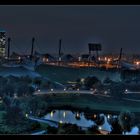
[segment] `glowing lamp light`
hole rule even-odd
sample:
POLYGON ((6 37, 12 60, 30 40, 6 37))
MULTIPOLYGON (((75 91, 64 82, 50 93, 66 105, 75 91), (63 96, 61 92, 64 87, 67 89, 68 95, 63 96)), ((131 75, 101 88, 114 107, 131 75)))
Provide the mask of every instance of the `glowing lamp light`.
POLYGON ((50 90, 53 91, 53 89, 50 90))
POLYGON ((83 78, 81 78, 81 82, 84 82, 85 79, 83 78))
POLYGON ((76 90, 79 91, 79 88, 76 90))
POLYGON ((98 129, 101 130, 102 128, 100 125, 98 129))
POLYGON ((140 63, 140 62, 136 62, 136 65, 139 65, 140 63))
POLYGON ((25 114, 26 118, 28 118, 28 114, 25 114))
POLYGON ((40 89, 38 89, 38 92, 40 92, 40 89))
POLYGON ((50 116, 53 117, 53 112, 51 112, 50 116))
POLYGON ((61 120, 58 122, 61 124, 64 122, 61 120))
POLYGON ((67 113, 63 112, 63 116, 65 119, 66 114, 67 113))
POLYGON ((65 87, 64 90, 65 91, 66 91, 65 87))
POLYGON ((108 115, 107 118, 110 119, 110 115, 108 115))
POLYGON ((79 117, 80 117, 79 113, 77 113, 76 116, 79 117))
POLYGON ((126 89, 124 93, 127 94, 128 90, 126 89))
POLYGON ((127 117, 125 117, 125 120, 127 120, 127 117))
POLYGON ((96 118, 97 116, 95 113, 93 117, 96 118))

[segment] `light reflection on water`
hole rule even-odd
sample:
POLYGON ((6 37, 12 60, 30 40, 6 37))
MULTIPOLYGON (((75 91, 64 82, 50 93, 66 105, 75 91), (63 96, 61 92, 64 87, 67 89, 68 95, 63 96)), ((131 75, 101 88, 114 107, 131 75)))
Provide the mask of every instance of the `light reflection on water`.
MULTIPOLYGON (((66 110, 56 110, 52 111, 43 117, 46 119, 56 121, 62 123, 68 123, 75 124, 81 127, 90 127, 96 124, 93 120, 87 120, 84 115, 84 113, 81 113, 77 112, 73 113, 72 111, 66 110)), ((108 120, 111 116, 110 114, 106 115, 102 114, 100 114, 100 116, 104 116, 104 124, 102 125, 97 126, 101 129, 99 130, 104 130, 111 131, 111 125, 108 123, 107 118, 108 120)), ((95 114, 92 116, 95 118, 98 116, 95 114)))
POLYGON ((59 122, 62 121, 64 123, 66 123, 77 124, 78 126, 89 127, 95 124, 94 123, 94 122, 90 120, 87 120, 82 112, 81 114, 78 113, 72 113, 71 111, 61 110, 55 110, 55 114, 54 112, 52 117, 52 112, 47 114, 44 118, 47 119, 59 122), (79 117, 79 119, 77 119, 74 117, 79 117))

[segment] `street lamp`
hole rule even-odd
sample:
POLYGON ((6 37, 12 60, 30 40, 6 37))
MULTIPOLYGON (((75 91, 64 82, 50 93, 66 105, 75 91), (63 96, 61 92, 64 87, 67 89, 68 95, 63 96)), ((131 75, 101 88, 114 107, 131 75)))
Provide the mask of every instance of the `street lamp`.
POLYGON ((28 114, 27 113, 25 114, 26 118, 28 118, 28 114))
POLYGON ((128 90, 126 89, 124 93, 127 94, 128 90))
POLYGON ((110 119, 110 115, 108 113, 107 118, 110 119))
POLYGON ((97 128, 100 130, 103 128, 100 126, 97 128))

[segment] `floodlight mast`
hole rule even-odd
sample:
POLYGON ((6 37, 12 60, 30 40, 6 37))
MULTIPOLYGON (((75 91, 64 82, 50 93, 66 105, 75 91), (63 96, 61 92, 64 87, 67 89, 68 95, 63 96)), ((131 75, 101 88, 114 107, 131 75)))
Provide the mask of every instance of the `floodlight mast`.
POLYGON ((8 51, 7 56, 9 60, 10 57, 10 48, 11 38, 9 36, 8 41, 8 51))
POLYGON ((32 46, 31 50, 30 59, 32 59, 34 50, 34 46, 35 38, 33 36, 32 41, 32 46))

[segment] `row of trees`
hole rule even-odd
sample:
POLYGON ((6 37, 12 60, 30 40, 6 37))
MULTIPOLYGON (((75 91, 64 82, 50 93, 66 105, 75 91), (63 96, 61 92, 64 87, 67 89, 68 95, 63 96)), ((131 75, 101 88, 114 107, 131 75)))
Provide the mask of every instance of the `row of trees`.
POLYGON ((8 96, 13 97, 16 92, 17 96, 21 97, 22 96, 26 96, 24 95, 28 96, 32 95, 35 89, 35 87, 39 87, 40 87, 41 83, 41 79, 38 78, 32 79, 31 78, 27 76, 28 77, 18 77, 11 76, 7 77, 0 77, 0 95, 1 97, 8 96), (35 86, 34 88, 33 86, 34 84, 35 86))

